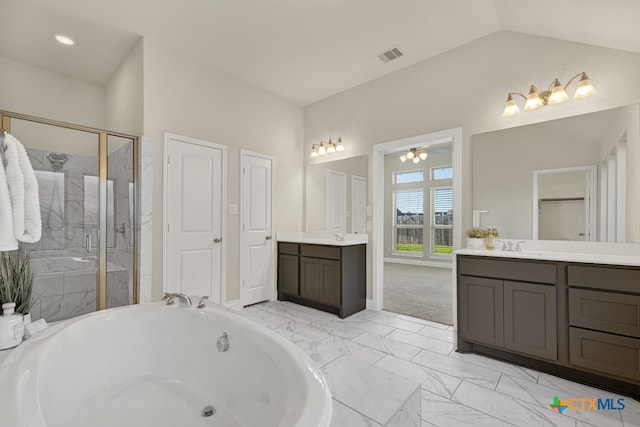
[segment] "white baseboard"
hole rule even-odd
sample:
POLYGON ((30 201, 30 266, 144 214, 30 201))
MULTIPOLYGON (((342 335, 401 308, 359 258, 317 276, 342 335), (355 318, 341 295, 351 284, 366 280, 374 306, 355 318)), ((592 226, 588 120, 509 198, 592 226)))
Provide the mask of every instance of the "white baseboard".
POLYGON ((403 264, 412 265, 441 268, 452 269, 452 264, 453 260, 447 260, 446 262, 428 261, 419 260, 405 259, 385 257, 384 262, 403 264))
POLYGON ((372 299, 367 298, 366 301, 366 309, 369 310, 375 310, 375 306, 372 299))
POLYGON ((243 309, 243 307, 239 299, 235 300, 224 303, 226 307, 236 311, 239 311, 243 309))

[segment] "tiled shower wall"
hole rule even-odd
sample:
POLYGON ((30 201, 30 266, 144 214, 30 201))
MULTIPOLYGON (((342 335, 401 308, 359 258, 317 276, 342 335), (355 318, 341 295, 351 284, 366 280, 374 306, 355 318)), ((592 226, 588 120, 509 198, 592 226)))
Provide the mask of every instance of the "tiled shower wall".
MULTIPOLYGON (((42 223, 42 240, 28 247, 32 250, 34 281, 32 319, 44 318, 48 321, 56 321, 95 311, 96 305, 96 273, 97 221, 88 220, 85 209, 85 176, 98 176, 98 158, 71 155, 60 171, 56 173, 47 158, 48 151, 27 149, 34 170, 46 173, 37 173, 39 181, 42 223), (93 236, 93 248, 89 253, 85 250, 85 237, 88 233, 93 236)), ((129 213, 129 185, 133 180, 133 167, 132 144, 128 143, 108 156, 108 179, 112 181, 113 193, 114 219, 108 223, 107 288, 107 306, 112 307, 132 303, 133 263, 132 226, 129 213)))

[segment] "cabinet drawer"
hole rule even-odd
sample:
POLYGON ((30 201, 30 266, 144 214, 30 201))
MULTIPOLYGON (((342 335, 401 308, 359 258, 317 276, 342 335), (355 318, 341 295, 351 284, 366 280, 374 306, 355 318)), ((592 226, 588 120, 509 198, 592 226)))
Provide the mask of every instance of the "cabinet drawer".
POLYGON ((640 340, 606 333, 587 330, 571 327, 569 332, 570 338, 570 364, 636 381, 640 380, 640 340))
POLYGON ((295 243, 278 242, 280 243, 278 245, 279 253, 283 254, 298 255, 299 251, 299 244, 295 243))
POLYGON ((640 269, 613 267, 605 266, 581 265, 569 264, 567 272, 568 285, 573 286, 593 288, 626 292, 640 293, 640 269))
POLYGON ((333 246, 315 245, 311 245, 302 244, 300 247, 300 253, 302 256, 319 258, 340 260, 341 251, 340 247, 333 246))
POLYGON ((506 260, 482 257, 483 258, 474 258, 463 256, 459 257, 458 274, 487 277, 493 277, 508 280, 556 284, 556 263, 550 263, 519 261, 506 260))
POLYGON ((592 329, 640 338, 640 296, 629 295, 571 288, 569 292, 569 321, 572 326, 579 326, 592 329))

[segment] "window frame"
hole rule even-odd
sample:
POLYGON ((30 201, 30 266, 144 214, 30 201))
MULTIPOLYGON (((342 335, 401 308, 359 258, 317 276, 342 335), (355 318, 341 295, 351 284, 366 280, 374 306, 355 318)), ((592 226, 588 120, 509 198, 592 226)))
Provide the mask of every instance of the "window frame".
MULTIPOLYGON (((450 230, 453 234, 453 222, 449 225, 439 225, 435 224, 435 194, 437 190, 451 190, 452 198, 452 214, 453 212, 453 186, 451 185, 444 186, 430 187, 430 201, 429 205, 430 229, 429 256, 435 258, 442 258, 449 259, 452 257, 452 253, 435 253, 435 229, 441 229, 450 230)), ((424 249, 424 242, 423 247, 424 249)))
POLYGON ((423 258, 425 253, 424 232, 425 225, 424 216, 424 198, 425 192, 424 188, 414 187, 415 188, 397 189, 392 190, 392 246, 391 253, 396 256, 403 256, 408 257, 423 258), (413 193, 419 192, 422 193, 422 204, 423 224, 419 226, 397 225, 397 193, 413 193), (397 249, 397 232, 398 228, 407 229, 415 229, 422 228, 422 234, 423 238, 422 247, 422 251, 405 251, 397 249))
POLYGON ((451 165, 443 165, 441 166, 436 166, 430 167, 430 181, 435 182, 439 182, 447 180, 452 180, 453 178, 453 166, 451 165), (451 169, 451 178, 445 178, 435 179, 434 176, 434 171, 438 169, 451 169))
POLYGON ((423 183, 425 182, 424 175, 424 170, 422 169, 412 169, 410 170, 396 171, 392 173, 392 185, 414 185, 418 183, 423 183), (398 175, 405 174, 416 173, 418 172, 422 173, 422 179, 420 180, 408 182, 398 183, 396 178, 398 175))

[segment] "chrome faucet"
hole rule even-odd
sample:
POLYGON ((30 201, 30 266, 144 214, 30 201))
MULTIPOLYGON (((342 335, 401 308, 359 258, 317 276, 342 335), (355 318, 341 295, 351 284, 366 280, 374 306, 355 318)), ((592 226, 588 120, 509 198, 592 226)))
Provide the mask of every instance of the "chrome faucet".
POLYGON ((514 251, 519 252, 523 251, 522 250, 521 243, 525 243, 525 241, 518 241, 516 244, 514 251))
POLYGON ((198 309, 202 309, 206 307, 206 300, 210 299, 209 298, 208 296, 202 296, 201 298, 200 296, 199 302, 197 306, 198 309))
POLYGON ((334 236, 337 242, 338 241, 345 241, 345 235, 343 234, 334 234, 334 236))
POLYGON ((508 241, 504 240, 503 243, 501 251, 514 252, 521 252, 522 250, 521 244, 526 242, 524 241, 520 241, 516 242, 515 247, 513 241, 508 241))
POLYGON ((180 307, 188 307, 192 306, 192 302, 190 298, 186 294, 180 293, 166 293, 162 299, 162 301, 166 301, 166 305, 172 305, 177 298, 180 303, 180 307))

